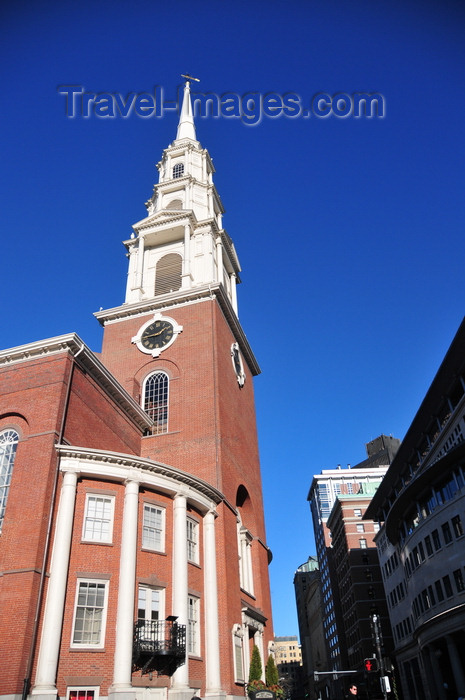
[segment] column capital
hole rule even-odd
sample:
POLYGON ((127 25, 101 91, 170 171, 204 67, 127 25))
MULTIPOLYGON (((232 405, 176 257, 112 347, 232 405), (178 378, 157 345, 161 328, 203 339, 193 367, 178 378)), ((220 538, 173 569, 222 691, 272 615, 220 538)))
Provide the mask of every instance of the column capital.
POLYGON ((128 474, 128 475, 124 481, 124 485, 127 486, 130 484, 136 484, 138 489, 139 488, 141 481, 141 476, 138 470, 135 470, 131 469, 128 474))

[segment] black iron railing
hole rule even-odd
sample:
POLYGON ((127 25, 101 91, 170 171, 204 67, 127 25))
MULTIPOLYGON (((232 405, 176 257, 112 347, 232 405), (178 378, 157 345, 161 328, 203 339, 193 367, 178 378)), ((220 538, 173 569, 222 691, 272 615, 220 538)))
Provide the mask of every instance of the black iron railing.
POLYGON ((154 621, 136 621, 134 628, 133 657, 134 670, 141 670, 143 674, 154 670, 159 675, 166 675, 171 676, 177 668, 185 663, 186 647, 186 626, 170 620, 154 621))

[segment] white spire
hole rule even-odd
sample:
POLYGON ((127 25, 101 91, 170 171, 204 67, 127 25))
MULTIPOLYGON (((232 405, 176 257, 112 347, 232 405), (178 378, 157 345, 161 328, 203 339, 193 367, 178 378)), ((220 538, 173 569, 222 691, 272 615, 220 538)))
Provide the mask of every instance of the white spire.
POLYGON ((196 136, 190 96, 190 84, 187 79, 184 89, 183 103, 179 122, 177 132, 176 140, 187 138, 197 141, 196 136))

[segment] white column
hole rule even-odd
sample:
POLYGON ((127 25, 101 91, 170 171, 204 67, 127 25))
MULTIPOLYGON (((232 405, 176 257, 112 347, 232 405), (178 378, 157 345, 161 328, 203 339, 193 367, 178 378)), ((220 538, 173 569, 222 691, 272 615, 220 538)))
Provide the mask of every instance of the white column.
POLYGON ((206 695, 217 695, 220 691, 221 686, 220 671, 219 642, 218 597, 217 580, 216 555, 215 522, 216 513, 212 510, 205 515, 203 522, 204 532, 204 585, 205 597, 204 601, 205 613, 206 674, 206 695))
MULTIPOLYGON (((187 502, 186 495, 179 491, 174 498, 173 557, 173 609, 172 614, 178 617, 178 623, 187 626, 188 622, 188 582, 187 559, 187 502)), ((174 674, 172 680, 172 688, 177 690, 188 689, 188 655, 186 650, 186 663, 178 668, 174 674)))
POLYGON ((244 672, 244 678, 248 679, 249 675, 250 665, 250 657, 249 634, 249 628, 247 623, 243 622, 242 626, 243 632, 243 646, 244 672))
POLYGON ((127 291, 127 297, 130 292, 137 288, 137 269, 138 249, 136 245, 133 243, 129 249, 129 263, 128 268, 127 291))
POLYGON ((144 237, 139 233, 138 245, 137 262, 136 277, 135 284, 135 288, 142 288, 143 284, 143 273, 144 251, 144 237))
POLYGON ((207 182, 206 162, 206 156, 205 151, 203 151, 202 156, 202 181, 203 183, 207 182))
POLYGON ((216 237, 216 252, 217 274, 217 281, 222 283, 223 279, 223 254, 221 236, 216 237))
POLYGON ((184 266, 182 284, 183 288, 189 288, 191 285, 191 264, 190 241, 190 225, 185 223, 184 230, 184 266))
POLYGON ((265 671, 267 659, 264 655, 263 634, 263 629, 259 628, 255 633, 254 638, 254 643, 258 648, 262 662, 262 680, 265 681, 265 671))
POLYGON ((237 286, 236 288, 237 281, 237 277, 235 273, 232 273, 230 277, 231 287, 231 295, 232 305, 234 310, 236 314, 237 317, 238 315, 237 292, 237 286))
POLYGON ((122 529, 117 612, 113 682, 109 695, 116 692, 125 691, 131 688, 132 646, 133 640, 135 586, 138 513, 138 502, 139 482, 132 478, 126 481, 122 529))
POLYGON ((35 684, 31 694, 56 697, 57 691, 55 684, 62 626, 70 552, 76 491, 77 472, 71 471, 65 471, 63 478, 55 530, 55 535, 50 570, 50 576, 45 607, 43 627, 39 651, 35 684))

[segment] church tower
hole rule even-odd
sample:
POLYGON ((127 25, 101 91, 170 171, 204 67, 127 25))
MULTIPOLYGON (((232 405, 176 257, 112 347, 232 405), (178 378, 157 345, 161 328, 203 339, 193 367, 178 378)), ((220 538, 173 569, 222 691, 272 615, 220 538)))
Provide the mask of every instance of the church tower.
MULTIPOLYGON (((198 568, 205 540, 205 523, 187 502, 188 545, 198 549, 189 564, 185 583, 173 591, 172 613, 188 623, 198 613, 205 618, 205 629, 199 649, 217 648, 217 652, 206 654, 206 680, 200 683, 201 692, 211 695, 243 695, 252 646, 258 644, 264 666, 273 637, 268 572, 271 555, 266 543, 252 378, 260 371, 238 318, 236 287, 240 280, 240 265, 233 243, 222 223, 224 209, 213 182, 214 167, 207 150, 197 140, 191 105, 189 82, 186 82, 176 139, 165 149, 158 165, 159 179, 147 204, 147 216, 134 225, 130 239, 125 241, 129 262, 125 303, 94 314, 105 328, 101 361, 154 422, 141 440, 141 456, 192 475, 222 494, 215 511, 216 580, 208 584, 216 587, 217 612, 196 607, 199 593, 207 584, 198 568), (217 614, 218 626, 208 620, 217 614)), ((201 678, 204 652, 197 652, 175 673, 174 688, 192 687, 192 675, 201 678)))
POLYGON ((212 700, 240 700, 245 694, 253 645, 258 646, 264 668, 273 640, 268 568, 271 555, 266 543, 252 378, 260 371, 238 319, 236 293, 240 267, 233 243, 222 226, 223 207, 213 183, 214 167, 196 137, 187 82, 176 139, 164 152, 158 167, 159 181, 147 205, 148 216, 136 224, 127 246, 129 265, 125 303, 95 314, 104 328, 102 352, 97 355, 74 333, 0 351, 0 654, 0 700, 190 700, 194 694, 212 700))

